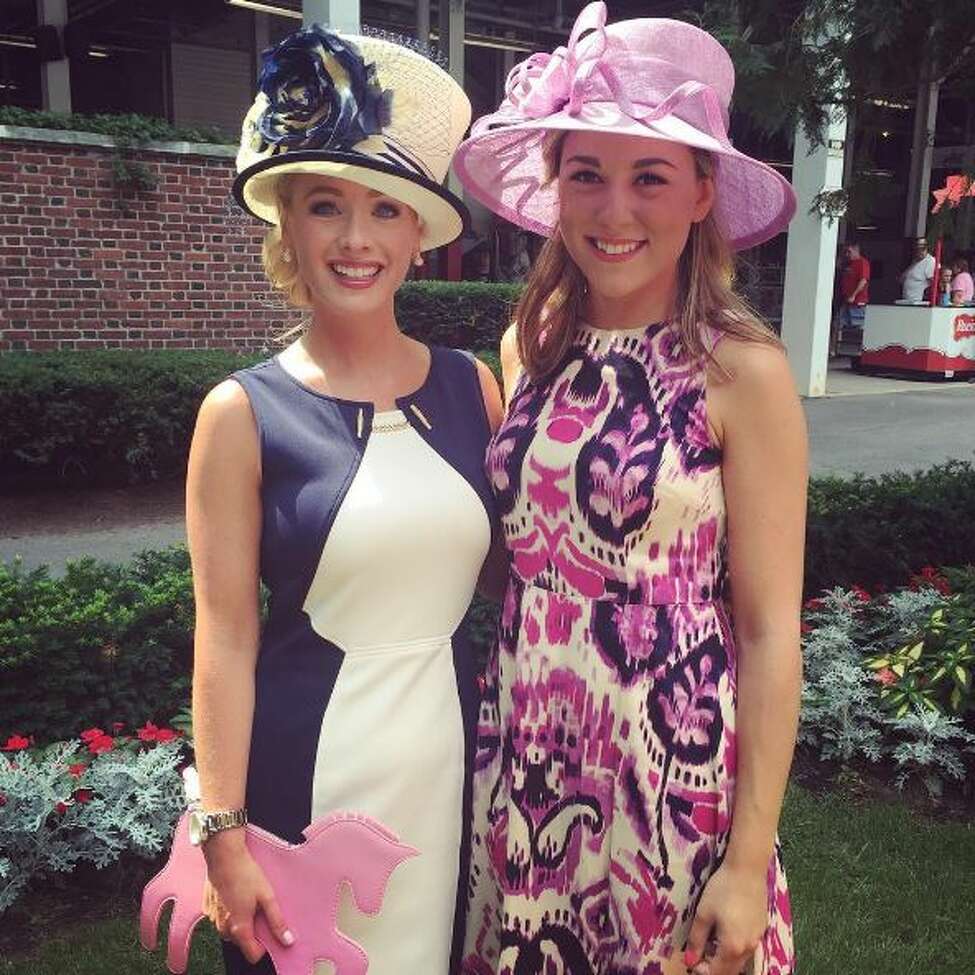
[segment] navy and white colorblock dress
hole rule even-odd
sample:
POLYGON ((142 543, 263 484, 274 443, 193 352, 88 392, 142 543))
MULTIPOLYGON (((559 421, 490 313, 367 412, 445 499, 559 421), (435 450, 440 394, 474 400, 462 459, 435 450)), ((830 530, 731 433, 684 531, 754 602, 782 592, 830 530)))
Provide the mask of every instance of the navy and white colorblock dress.
POLYGON ((346 894, 337 927, 368 951, 370 975, 444 975, 458 963, 455 933, 462 925, 458 878, 466 875, 473 729, 478 703, 472 655, 461 627, 490 544, 494 519, 483 459, 490 432, 475 363, 466 353, 434 347, 424 386, 397 401, 398 410, 376 413, 372 404, 327 397, 301 384, 275 358, 234 374, 249 398, 259 432, 262 473, 261 576, 271 595, 256 668, 256 694, 246 796, 251 821, 291 842, 301 842, 301 831, 313 820, 335 810, 361 811, 384 823, 421 854, 396 868, 379 918, 360 915, 346 894))

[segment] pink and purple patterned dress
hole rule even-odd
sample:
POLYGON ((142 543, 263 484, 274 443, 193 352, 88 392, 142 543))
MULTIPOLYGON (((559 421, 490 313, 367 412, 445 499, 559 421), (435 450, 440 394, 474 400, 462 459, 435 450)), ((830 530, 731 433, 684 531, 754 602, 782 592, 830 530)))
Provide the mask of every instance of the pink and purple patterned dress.
MULTIPOLYGON (((659 975, 663 962, 682 949, 703 887, 724 856, 731 824, 736 767, 736 672, 733 630, 725 605, 725 520, 720 453, 707 427, 704 365, 683 356, 674 330, 662 324, 634 330, 603 330, 581 325, 562 366, 542 384, 522 378, 488 453, 489 474, 499 503, 512 569, 480 714, 468 928, 464 956, 464 975, 659 975)), ((768 927, 756 958, 755 975, 793 975, 794 965, 789 895, 777 850, 768 870, 768 927)))

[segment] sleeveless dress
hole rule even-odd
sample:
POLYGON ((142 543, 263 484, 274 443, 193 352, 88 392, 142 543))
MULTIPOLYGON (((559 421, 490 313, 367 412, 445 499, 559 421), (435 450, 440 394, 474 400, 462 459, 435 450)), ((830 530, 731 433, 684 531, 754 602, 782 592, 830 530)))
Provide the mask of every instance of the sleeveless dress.
MULTIPOLYGON (((397 410, 374 414, 374 405, 331 398, 301 385, 275 358, 234 375, 248 396, 258 427, 262 469, 261 577, 271 595, 256 668, 256 694, 246 793, 250 820, 294 844, 311 821, 335 810, 362 812, 376 818, 421 852, 394 871, 378 918, 359 914, 346 890, 337 927, 367 950, 370 975, 402 975, 405 971, 446 975, 452 951, 458 962, 464 902, 458 879, 467 871, 470 773, 478 695, 473 657, 462 626, 491 537, 494 506, 482 464, 490 431, 474 362, 464 353, 433 347, 429 375, 420 390, 397 401, 397 410)), ((273 971, 268 959, 250 967, 231 945, 224 952, 229 972, 273 971)), ((331 963, 320 963, 315 975, 331 973, 331 963)))
MULTIPOLYGON (((512 566, 479 721, 469 916, 463 971, 471 975, 658 975, 665 960, 682 951, 702 888, 722 859, 729 835, 735 779, 735 645, 725 597, 725 515, 720 456, 706 425, 705 367, 683 356, 674 331, 659 323, 644 329, 610 331, 581 326, 563 362, 550 379, 535 385, 523 375, 488 452, 488 466, 512 566)), ((755 975, 792 975, 794 964, 788 892, 777 848, 768 870, 768 927, 756 960, 755 975)))

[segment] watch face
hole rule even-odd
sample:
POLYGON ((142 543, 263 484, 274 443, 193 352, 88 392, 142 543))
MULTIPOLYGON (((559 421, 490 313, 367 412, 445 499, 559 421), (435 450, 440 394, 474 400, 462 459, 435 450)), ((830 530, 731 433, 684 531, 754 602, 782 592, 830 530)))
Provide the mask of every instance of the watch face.
POLYGON ((201 811, 195 810, 190 812, 188 819, 188 830, 190 843, 195 846, 201 845, 206 837, 205 816, 201 811))

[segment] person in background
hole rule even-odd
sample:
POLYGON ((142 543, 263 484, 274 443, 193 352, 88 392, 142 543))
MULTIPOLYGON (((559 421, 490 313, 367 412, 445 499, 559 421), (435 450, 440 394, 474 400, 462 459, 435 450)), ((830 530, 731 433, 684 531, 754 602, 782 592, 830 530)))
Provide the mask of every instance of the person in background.
POLYGON ((975 283, 970 272, 968 260, 959 256, 953 263, 952 268, 954 273, 951 285, 951 304, 956 305, 963 305, 971 303, 975 294, 975 283))
POLYGON ((531 258, 529 253, 527 237, 524 233, 517 232, 513 235, 512 246, 512 255, 507 276, 508 280, 516 282, 524 280, 531 268, 531 258))
POLYGON ((902 296, 905 301, 920 303, 924 300, 924 292, 930 286, 935 270, 935 259, 928 251, 927 240, 923 237, 918 237, 915 243, 914 260, 900 276, 902 284, 902 296))
POLYGON ((869 301, 869 283, 871 275, 870 261, 862 253, 859 243, 851 242, 844 247, 845 265, 841 276, 840 293, 841 302, 837 317, 837 326, 833 331, 831 346, 831 355, 836 356, 843 329, 856 328, 862 329, 865 316, 865 307, 869 301))
POLYGON ((951 295, 953 274, 951 266, 943 266, 940 272, 938 286, 938 304, 942 306, 950 306, 952 299, 951 295))

